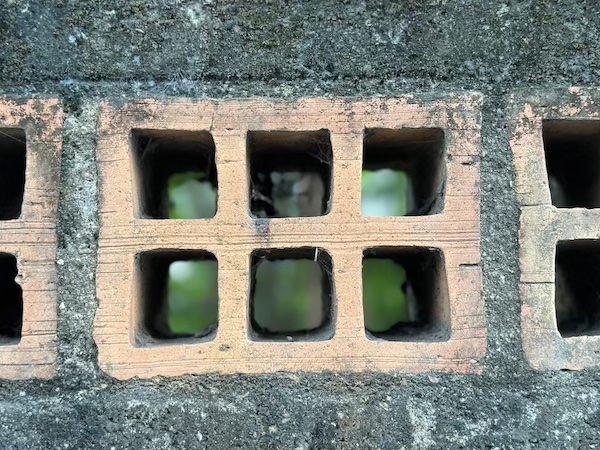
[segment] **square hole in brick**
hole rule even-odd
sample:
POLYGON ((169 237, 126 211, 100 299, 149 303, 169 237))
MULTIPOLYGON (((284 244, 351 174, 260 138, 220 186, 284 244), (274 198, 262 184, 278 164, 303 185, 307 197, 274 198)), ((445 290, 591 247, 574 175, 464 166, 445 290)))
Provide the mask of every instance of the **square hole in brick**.
POLYGON ((333 313, 333 304, 332 261, 330 256, 324 249, 306 248, 256 250, 251 254, 251 264, 250 320, 251 326, 251 340, 290 341, 300 340, 311 341, 329 340, 333 335, 332 317, 333 313))
POLYGON ((321 216, 329 213, 329 204, 332 167, 332 149, 329 132, 326 130, 297 132, 285 131, 249 131, 247 140, 250 177, 250 204, 251 214, 255 217, 269 218, 321 216))
POLYGON ((151 345, 166 341, 195 339, 201 341, 214 340, 218 323, 218 299, 217 260, 212 253, 201 251, 167 251, 157 250, 142 253, 137 256, 137 281, 141 298, 136 312, 139 324, 136 339, 138 346, 151 345))
POLYGON ((0 253, 0 291, 2 294, 0 297, 0 345, 12 344, 16 344, 20 341, 21 335, 23 316, 23 295, 21 286, 15 280, 18 274, 17 263, 16 257, 11 254, 5 253, 0 253))
POLYGON ((14 129, 0 128, 0 220, 18 219, 21 214, 25 185, 26 155, 26 139, 25 132, 21 129, 14 129))
POLYGON ((558 243, 556 251, 555 296, 556 314, 558 329, 563 337, 586 335, 600 335, 600 241, 584 240, 562 241, 558 243))
POLYGON ((217 175, 215 159, 215 145, 211 134, 207 131, 139 130, 132 130, 131 140, 137 179, 136 214, 137 218, 174 219, 201 219, 214 217, 217 209, 217 175))
POLYGON ((363 308, 366 334, 369 338, 399 341, 444 341, 450 338, 450 316, 446 275, 442 251, 436 249, 413 247, 383 247, 364 250, 362 271, 363 289, 363 308))
POLYGON ((549 185, 553 205, 562 208, 582 207, 587 208, 600 208, 600 121, 582 120, 545 120, 543 124, 543 137, 549 185))
POLYGON ((387 216, 424 215, 440 213, 443 209, 444 199, 445 177, 444 151, 445 145, 443 130, 435 128, 422 128, 406 129, 365 129, 363 144, 363 165, 361 193, 361 208, 363 215, 375 217, 387 216))

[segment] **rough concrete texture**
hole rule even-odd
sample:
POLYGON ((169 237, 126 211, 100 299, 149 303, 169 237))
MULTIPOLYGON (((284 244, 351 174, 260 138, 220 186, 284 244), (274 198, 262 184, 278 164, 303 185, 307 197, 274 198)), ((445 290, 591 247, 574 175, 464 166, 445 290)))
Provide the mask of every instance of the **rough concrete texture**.
POLYGON ((536 89, 542 86, 592 85, 600 80, 600 4, 592 0, 530 0, 498 2, 487 0, 416 0, 403 2, 263 1, 217 1, 141 0, 116 2, 63 0, 8 0, 0 10, 0 93, 9 94, 52 93, 62 95, 66 111, 59 221, 58 376, 51 381, 0 382, 0 447, 14 449, 299 448, 416 449, 597 448, 600 441, 600 371, 592 370, 577 372, 534 372, 523 360, 519 332, 517 233, 518 211, 514 190, 511 154, 508 148, 507 93, 514 88, 536 89), (94 274, 96 262, 97 212, 94 128, 99 97, 131 98, 141 96, 246 97, 257 96, 283 99, 314 95, 389 96, 418 91, 456 91, 475 89, 485 94, 482 166, 482 247, 488 351, 482 375, 282 374, 258 376, 192 376, 116 382, 98 370, 91 325, 96 308, 94 274))

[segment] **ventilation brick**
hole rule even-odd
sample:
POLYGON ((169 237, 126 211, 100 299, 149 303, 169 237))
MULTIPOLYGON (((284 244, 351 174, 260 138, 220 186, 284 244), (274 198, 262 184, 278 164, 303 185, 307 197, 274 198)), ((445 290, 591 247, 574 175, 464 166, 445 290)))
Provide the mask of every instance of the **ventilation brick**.
MULTIPOLYGON (((566 327, 558 324, 557 315, 563 317, 570 306, 565 306, 564 285, 570 282, 573 305, 589 301, 581 296, 582 283, 597 283, 600 267, 596 267, 596 275, 586 277, 579 262, 599 260, 600 256, 600 211, 590 194, 600 194, 600 90, 572 88, 567 90, 541 92, 534 95, 515 93, 511 100, 514 121, 510 144, 513 152, 516 175, 516 192, 521 211, 519 240, 520 254, 521 330, 524 354, 531 366, 537 369, 579 370, 600 365, 600 337, 595 330, 596 319, 593 315, 597 305, 588 304, 574 315, 574 326, 566 327), (563 183, 560 198, 554 186, 552 195, 549 174, 558 177, 563 183), (575 173, 560 173, 561 170, 580 171, 579 175, 575 173), (589 159, 585 165, 580 161, 584 156, 589 159), (597 184, 594 189, 594 169, 597 184), (582 326, 576 325, 579 319, 582 326)), ((600 294, 595 292, 596 301, 600 304, 600 294)))
POLYGON ((487 351, 481 290, 479 197, 480 95, 466 95, 437 100, 422 100, 409 96, 393 99, 358 100, 304 99, 291 103, 262 100, 142 100, 121 104, 104 103, 101 107, 98 135, 98 159, 100 183, 100 228, 97 279, 97 296, 99 300, 94 333, 101 368, 116 378, 175 376, 190 373, 257 373, 279 371, 390 371, 401 372, 446 371, 474 374, 482 369, 479 361, 487 351), (362 306, 362 263, 365 250, 380 247, 437 251, 443 257, 447 293, 440 292, 446 302, 446 333, 443 339, 431 339, 425 334, 415 340, 382 339, 366 334, 362 306), (322 340, 255 339, 251 321, 250 303, 252 254, 273 249, 292 251, 297 248, 323 249, 331 259, 333 297, 328 335, 322 340), (218 208, 214 218, 190 220, 159 220, 140 217, 139 174, 135 169, 135 144, 132 140, 132 129, 137 133, 210 133, 214 142, 218 189, 218 208), (143 337, 142 289, 136 258, 145 252, 173 252, 184 251, 209 252, 218 260, 218 328, 213 339, 148 342, 143 337), (365 130, 436 129, 443 133, 441 180, 434 210, 427 215, 396 217, 366 217, 361 214, 361 179, 365 130), (276 137, 294 136, 326 129, 331 143, 331 175, 324 176, 329 203, 322 214, 309 217, 257 218, 251 209, 249 139, 261 132, 277 132, 276 137))
POLYGON ((51 378, 55 373, 56 347, 56 294, 57 281, 55 261, 57 243, 56 232, 56 216, 59 190, 60 158, 62 143, 62 110, 59 100, 50 98, 15 99, 3 97, 0 101, 0 185, 0 251, 2 262, 0 266, 3 291, 0 313, 2 317, 0 344, 0 378, 9 379, 38 378, 51 378), (19 300, 22 296, 22 310, 19 300))

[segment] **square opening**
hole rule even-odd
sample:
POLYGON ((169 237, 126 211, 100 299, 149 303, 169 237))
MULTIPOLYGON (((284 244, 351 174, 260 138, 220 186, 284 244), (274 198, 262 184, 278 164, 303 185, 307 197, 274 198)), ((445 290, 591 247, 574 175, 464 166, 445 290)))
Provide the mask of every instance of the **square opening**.
POLYGON ((364 250, 362 271, 363 287, 363 307, 366 335, 371 339, 380 339, 396 341, 447 341, 450 336, 450 317, 447 282, 443 253, 438 249, 415 247, 383 247, 364 250))
POLYGON ((563 337, 589 335, 600 335, 600 241, 584 240, 562 241, 557 244, 556 255, 555 294, 555 305, 558 330, 563 337))
POLYGON ((363 167, 361 189, 361 209, 364 216, 378 217, 391 216, 411 216, 436 214, 442 212, 444 204, 445 176, 444 151, 445 147, 444 133, 442 129, 434 128, 406 128, 402 129, 366 129, 364 133, 363 146, 363 167))
POLYGON ((289 131, 252 131, 248 133, 247 139, 250 185, 250 208, 252 216, 262 218, 305 217, 319 216, 327 214, 330 208, 331 178, 333 157, 329 130, 293 132, 289 131))
POLYGON ((0 128, 0 220, 5 220, 18 219, 21 214, 25 185, 26 157, 26 136, 24 130, 20 129, 14 129, 0 128))
POLYGON ((20 341, 22 328, 23 314, 23 295, 21 286, 15 280, 18 274, 17 261, 14 255, 6 253, 0 253, 0 292, 2 292, 0 303, 0 345, 7 345, 16 344, 20 341))
POLYGON ((215 145, 211 134, 206 131, 143 130, 135 129, 130 136, 136 172, 136 218, 169 219, 203 219, 215 217, 217 209, 217 175, 215 159, 215 145))
POLYGON ((586 120, 545 120, 543 124, 543 137, 549 186, 553 206, 561 208, 573 208, 577 207, 590 208, 600 208, 600 121, 586 120))
POLYGON ((218 326, 218 271, 217 260, 212 253, 204 251, 167 251, 155 250, 137 255, 138 287, 141 297, 137 311, 138 323, 136 338, 136 344, 142 346, 163 343, 187 342, 191 339, 201 342, 213 340, 218 326))
POLYGON ((250 327, 250 336, 251 340, 286 341, 319 341, 331 339, 333 335, 333 301, 334 295, 332 277, 332 258, 323 248, 306 248, 255 250, 251 256, 250 327))

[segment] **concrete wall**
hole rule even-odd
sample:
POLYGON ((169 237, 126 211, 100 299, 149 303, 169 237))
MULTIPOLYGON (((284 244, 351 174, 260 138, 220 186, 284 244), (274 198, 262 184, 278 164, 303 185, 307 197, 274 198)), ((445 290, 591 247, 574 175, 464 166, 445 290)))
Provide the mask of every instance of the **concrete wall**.
POLYGON ((534 371, 525 363, 521 348, 518 284, 518 213, 510 148, 507 97, 514 88, 535 92, 574 85, 594 86, 600 79, 600 4, 592 0, 536 1, 442 0, 350 2, 304 1, 133 0, 129 1, 7 0, 0 11, 0 94, 22 96, 41 92, 61 96, 65 110, 58 239, 58 375, 50 381, 0 381, 0 447, 8 449, 99 448, 211 448, 392 449, 593 448, 600 443, 599 371, 534 371), (96 309, 95 276, 98 226, 97 214, 96 123, 99 99, 173 96, 220 98, 266 97, 286 100, 306 96, 393 96, 417 91, 426 95, 474 89, 484 94, 481 193, 485 318, 488 329, 488 350, 482 375, 343 373, 234 376, 189 376, 117 382, 99 370, 91 326, 96 309))

